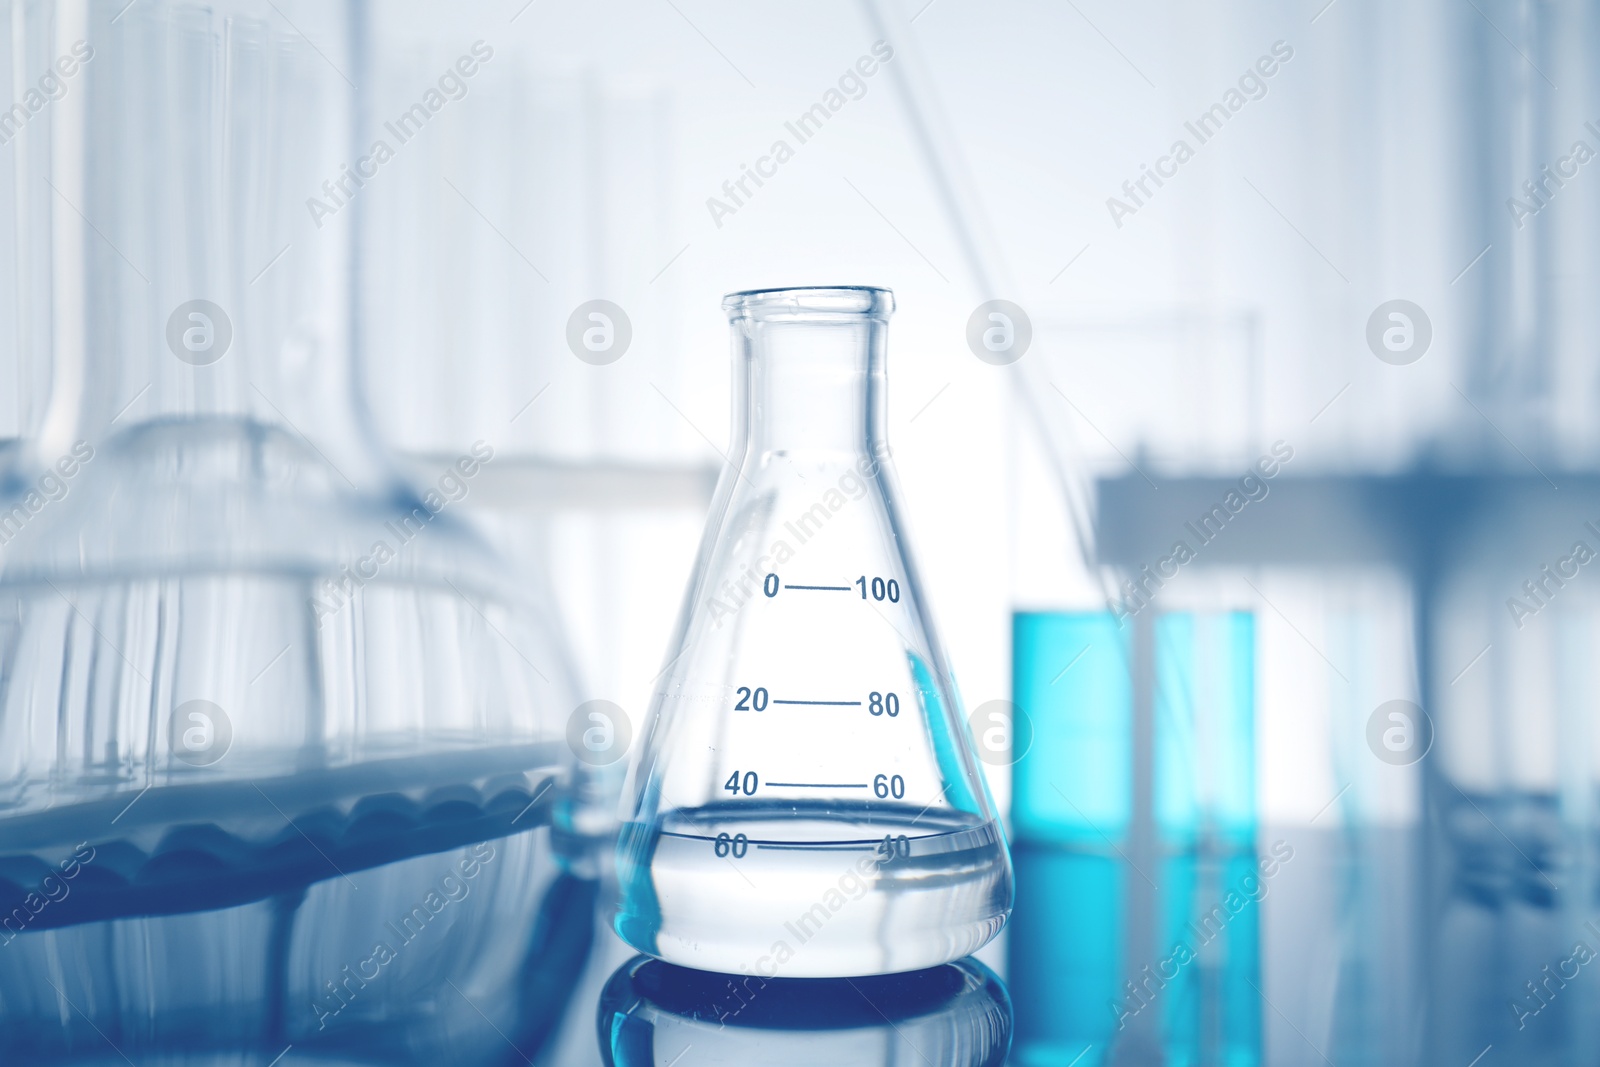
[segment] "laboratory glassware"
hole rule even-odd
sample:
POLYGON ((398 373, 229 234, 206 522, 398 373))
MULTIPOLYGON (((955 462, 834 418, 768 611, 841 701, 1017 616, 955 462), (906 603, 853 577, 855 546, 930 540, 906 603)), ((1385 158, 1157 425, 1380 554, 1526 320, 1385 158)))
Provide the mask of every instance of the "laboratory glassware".
POLYGON ((618 852, 621 891, 615 929, 633 947, 670 962, 699 969, 796 977, 869 975, 928 967, 967 955, 998 934, 1010 911, 1012 877, 1006 842, 975 758, 962 706, 912 563, 885 435, 886 334, 893 294, 873 287, 766 289, 732 294, 723 302, 732 326, 735 381, 731 460, 719 483, 678 633, 661 676, 636 766, 618 852))
POLYGON ((363 203, 343 166, 370 131, 358 130, 347 71, 359 72, 359 5, 226 0, 211 5, 36 2, 17 6, 12 23, 21 65, 53 89, 13 138, 19 214, 28 225, 16 253, 29 285, 24 338, 50 357, 53 394, 32 449, 59 489, 13 511, 0 603, 0 1049, 28 1062, 144 1054, 303 1050, 386 1039, 394 1062, 429 1058, 420 1033, 449 1036, 455 1017, 511 1022, 521 975, 540 948, 540 886, 557 874, 548 835, 569 771, 562 726, 577 700, 550 614, 516 594, 506 570, 459 515, 495 445, 477 442, 413 487, 374 442, 355 382, 351 230, 363 203), (440 999, 446 978, 464 994, 440 999))
POLYGON ((869 1066, 925 1062, 956 1067, 998 1067, 1007 1062, 1013 1029, 1009 991, 989 969, 970 959, 908 974, 850 979, 766 979, 695 972, 641 956, 627 962, 612 975, 601 994, 597 1021, 603 1061, 608 1067, 636 1067, 671 1062, 686 1067, 742 1067, 747 1064, 869 1066))
POLYGON ((1017 1000, 1018 1045, 1025 1060, 1119 1039, 1141 1049, 1160 1043, 1170 1061, 1260 1062, 1259 1010, 1261 905, 1284 857, 1264 843, 1256 853, 1254 753, 1255 617, 1245 612, 1155 612, 1128 622, 1109 612, 1018 611, 1013 619, 1013 694, 1032 728, 1032 743, 1016 764, 1012 812, 1020 912, 1010 927, 1010 973, 1024 978, 1017 1000), (1146 687, 1136 680, 1135 626, 1148 626, 1153 656, 1146 687), (1150 728, 1136 730, 1135 700, 1148 701, 1150 728), (1139 758, 1148 761, 1149 774, 1134 772, 1139 758), (1139 781, 1146 782, 1146 797, 1134 796, 1139 781))

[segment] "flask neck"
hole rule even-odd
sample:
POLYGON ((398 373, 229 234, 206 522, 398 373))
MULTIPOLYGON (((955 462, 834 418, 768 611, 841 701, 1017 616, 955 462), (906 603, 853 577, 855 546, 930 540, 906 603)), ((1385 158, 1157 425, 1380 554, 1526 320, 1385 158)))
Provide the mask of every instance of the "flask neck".
POLYGON ((308 207, 349 154, 355 97, 329 63, 352 70, 357 27, 344 6, 289 0, 278 8, 264 0, 225 0, 205 7, 141 8, 101 26, 83 5, 43 5, 24 37, 29 69, 48 69, 58 56, 73 58, 67 92, 17 135, 19 211, 27 223, 17 254, 30 284, 19 330, 29 350, 48 354, 52 369, 50 400, 33 430, 38 458, 48 464, 78 441, 145 440, 176 425, 277 431, 280 438, 305 443, 352 484, 375 484, 385 476, 356 387, 351 306, 356 208, 324 219, 308 207), (291 17, 321 42, 324 57, 283 21, 291 17))
POLYGON ((882 454, 884 447, 886 320, 875 315, 833 315, 815 317, 792 315, 779 318, 745 317, 734 320, 735 350, 741 386, 735 413, 734 440, 745 442, 744 453, 751 458, 772 454, 833 454, 845 457, 882 454))

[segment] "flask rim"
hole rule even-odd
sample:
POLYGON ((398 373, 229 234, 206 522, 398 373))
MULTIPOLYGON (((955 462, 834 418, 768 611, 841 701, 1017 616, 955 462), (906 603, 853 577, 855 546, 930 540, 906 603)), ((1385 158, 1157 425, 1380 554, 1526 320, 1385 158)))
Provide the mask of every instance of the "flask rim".
POLYGON ((896 308, 892 290, 883 287, 843 285, 766 288, 731 292, 724 296, 722 306, 731 321, 746 318, 766 318, 865 317, 887 319, 896 308))

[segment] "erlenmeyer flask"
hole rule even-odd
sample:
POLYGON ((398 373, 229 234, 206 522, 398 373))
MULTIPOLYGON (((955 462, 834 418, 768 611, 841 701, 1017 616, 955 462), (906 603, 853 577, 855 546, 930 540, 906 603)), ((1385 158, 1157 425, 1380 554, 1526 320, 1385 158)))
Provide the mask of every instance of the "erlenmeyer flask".
POLYGON ((632 781, 633 806, 619 843, 620 902, 615 929, 632 946, 673 963, 706 970, 800 977, 868 975, 930 967, 971 953, 1001 930, 1012 904, 1012 876, 1005 840, 973 752, 954 682, 922 597, 908 549, 885 439, 885 335, 894 300, 886 289, 840 286, 733 293, 723 302, 732 324, 736 384, 730 465, 719 484, 675 646, 670 651, 632 781))

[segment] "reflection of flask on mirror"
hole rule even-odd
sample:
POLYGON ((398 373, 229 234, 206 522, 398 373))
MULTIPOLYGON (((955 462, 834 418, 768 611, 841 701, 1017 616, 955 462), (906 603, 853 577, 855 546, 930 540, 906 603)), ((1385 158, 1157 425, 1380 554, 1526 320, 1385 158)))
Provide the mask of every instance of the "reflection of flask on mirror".
POLYGON ((1012 1008, 1006 988, 989 969, 970 959, 910 973, 849 979, 765 979, 750 975, 725 975, 689 970, 639 956, 613 973, 601 995, 597 1020, 603 1061, 609 1067, 632 1067, 668 1063, 684 1067, 743 1067, 750 1064, 825 1064, 829 1067, 890 1067, 911 1063, 937 1064, 941 1067, 999 1067, 1007 1061, 1012 1036, 1012 1008))
POLYGON ((733 329, 736 389, 730 465, 719 483, 680 628, 660 681, 632 783, 633 804, 618 850, 622 895, 615 928, 633 947, 684 967, 796 977, 880 974, 932 966, 970 954, 998 933, 1011 909, 1011 873, 1006 844, 974 752, 964 711, 917 579, 884 433, 886 334, 893 296, 879 288, 827 288, 738 292, 724 301, 733 329))

